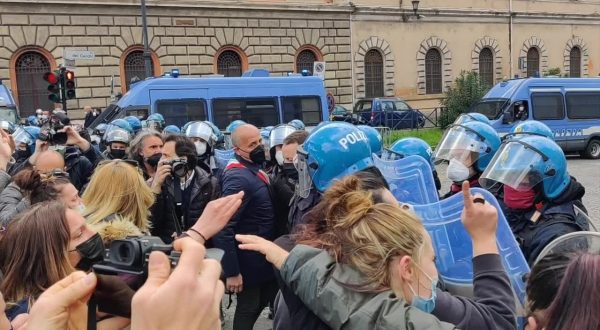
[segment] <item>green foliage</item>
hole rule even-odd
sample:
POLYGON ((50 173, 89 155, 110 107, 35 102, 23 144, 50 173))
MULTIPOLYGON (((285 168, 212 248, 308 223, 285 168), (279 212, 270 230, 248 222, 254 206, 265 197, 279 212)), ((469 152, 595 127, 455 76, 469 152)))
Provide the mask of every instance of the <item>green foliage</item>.
POLYGON ((433 148, 438 144, 443 134, 443 130, 439 128, 424 128, 426 129, 412 130, 398 130, 392 131, 388 137, 384 137, 385 143, 387 147, 397 140, 402 138, 409 137, 416 137, 421 139, 428 143, 433 148))
POLYGON ((556 67, 555 68, 551 68, 547 71, 547 75, 554 76, 560 76, 561 70, 560 68, 556 67))
POLYGON ((475 72, 462 71, 453 84, 445 94, 445 98, 441 102, 447 109, 440 118, 440 126, 444 128, 453 123, 459 115, 466 112, 477 102, 484 96, 491 86, 486 86, 480 79, 479 75, 475 72))

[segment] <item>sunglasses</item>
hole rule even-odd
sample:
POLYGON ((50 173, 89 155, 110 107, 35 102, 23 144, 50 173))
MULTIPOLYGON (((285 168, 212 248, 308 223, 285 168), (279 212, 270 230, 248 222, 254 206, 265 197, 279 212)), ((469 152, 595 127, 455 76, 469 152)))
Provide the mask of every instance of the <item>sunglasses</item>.
POLYGON ((45 182, 49 182, 54 180, 56 178, 69 178, 69 174, 63 170, 61 169, 55 169, 51 171, 44 173, 40 173, 41 181, 45 183, 45 182))

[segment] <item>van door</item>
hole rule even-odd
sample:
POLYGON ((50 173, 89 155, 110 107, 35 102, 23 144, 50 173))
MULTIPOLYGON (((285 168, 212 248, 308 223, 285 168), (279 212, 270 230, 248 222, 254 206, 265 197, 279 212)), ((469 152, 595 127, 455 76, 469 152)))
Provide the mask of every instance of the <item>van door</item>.
POLYGON ((163 115, 165 119, 166 125, 174 125, 181 127, 186 123, 192 121, 203 121, 209 119, 208 103, 206 99, 208 93, 207 89, 150 89, 151 113, 159 113, 163 115))
POLYGON ((592 136, 600 136, 600 89, 567 89, 565 94, 567 114, 570 128, 570 132, 568 140, 568 150, 575 151, 579 152, 585 150, 589 141, 592 136))
POLYGON ((531 105, 532 119, 543 122, 545 124, 555 133, 555 140, 564 151, 568 150, 566 130, 568 126, 567 120, 565 118, 565 110, 563 93, 558 89, 541 89, 539 90, 532 90, 530 95, 531 101, 531 105))

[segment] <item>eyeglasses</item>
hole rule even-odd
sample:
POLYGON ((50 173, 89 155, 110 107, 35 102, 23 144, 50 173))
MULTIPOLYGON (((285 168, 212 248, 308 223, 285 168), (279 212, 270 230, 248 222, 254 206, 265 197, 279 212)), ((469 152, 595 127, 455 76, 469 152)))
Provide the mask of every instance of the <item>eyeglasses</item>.
POLYGON ((113 164, 124 163, 134 167, 140 174, 143 174, 142 170, 139 166, 139 164, 137 161, 129 159, 115 159, 113 160, 104 160, 98 163, 98 168, 108 164, 113 164))

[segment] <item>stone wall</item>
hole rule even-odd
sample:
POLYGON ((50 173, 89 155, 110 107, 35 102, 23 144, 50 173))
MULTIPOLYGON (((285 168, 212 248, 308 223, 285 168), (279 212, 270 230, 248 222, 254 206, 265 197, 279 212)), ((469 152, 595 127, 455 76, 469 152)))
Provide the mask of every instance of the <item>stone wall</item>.
MULTIPOLYGON (((182 74, 201 75, 216 73, 216 54, 222 47, 233 46, 242 51, 246 58, 248 68, 266 68, 276 75, 281 75, 295 71, 295 57, 300 46, 312 46, 327 63, 325 84, 327 90, 335 95, 337 103, 352 104, 352 74, 350 53, 350 24, 347 14, 332 12, 326 13, 294 11, 266 12, 253 10, 243 11, 236 9, 209 10, 196 8, 161 8, 149 6, 148 11, 148 32, 150 49, 156 54, 155 73, 160 74, 177 67, 182 74)), ((77 60, 76 65, 77 99, 69 101, 68 108, 81 110, 85 104, 104 108, 110 101, 110 85, 114 76, 115 90, 121 92, 123 55, 133 47, 142 47, 141 21, 136 8, 108 6, 74 6, 68 13, 51 15, 28 14, 25 6, 8 6, 4 8, 0 6, 0 77, 9 77, 5 84, 15 85, 11 60, 23 47, 35 47, 46 50, 52 55, 55 66, 62 63, 63 50, 89 50, 95 53, 95 60, 77 60)), ((45 5, 39 11, 55 13, 64 7, 45 5)), ((73 112, 71 116, 80 117, 81 112, 73 112)))

